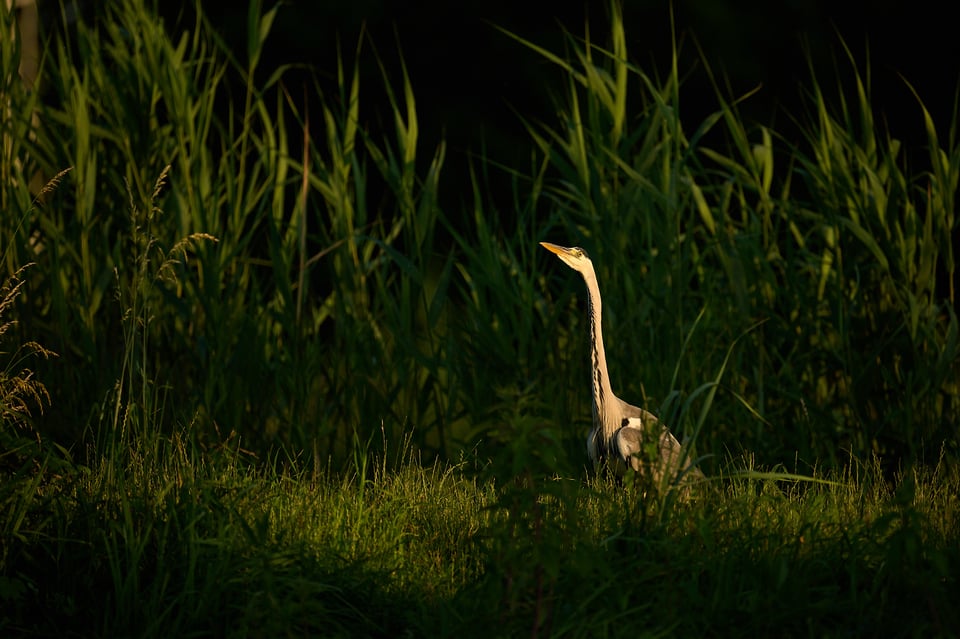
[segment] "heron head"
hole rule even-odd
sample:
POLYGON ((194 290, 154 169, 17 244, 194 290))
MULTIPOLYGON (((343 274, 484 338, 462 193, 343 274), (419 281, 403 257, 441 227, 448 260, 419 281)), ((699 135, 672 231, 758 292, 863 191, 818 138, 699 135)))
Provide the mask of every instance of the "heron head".
POLYGON ((555 254, 566 264, 578 272, 583 273, 590 267, 592 267, 592 263, 585 250, 579 247, 565 247, 546 242, 539 242, 543 247, 555 254))

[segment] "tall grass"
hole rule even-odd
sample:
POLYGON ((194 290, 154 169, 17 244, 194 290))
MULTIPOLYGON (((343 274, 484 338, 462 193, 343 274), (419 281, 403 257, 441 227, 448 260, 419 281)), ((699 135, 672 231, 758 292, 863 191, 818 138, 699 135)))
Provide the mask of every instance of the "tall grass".
POLYGON ((716 251, 739 315, 748 312, 772 320, 763 325, 751 350, 758 355, 753 379, 762 414, 802 424, 801 439, 788 442, 812 459, 836 458, 840 449, 915 459, 934 459, 944 443, 953 450, 957 443, 950 433, 957 411, 956 387, 948 380, 956 374, 957 332, 952 281, 955 276, 950 238, 955 227, 952 200, 957 181, 957 145, 951 134, 945 149, 920 99, 917 110, 924 115, 931 160, 929 168, 910 174, 901 153, 901 143, 876 125, 869 89, 869 78, 861 75, 854 56, 846 49, 848 69, 836 69, 836 77, 852 76, 857 91, 849 97, 838 83, 837 102, 829 101, 814 72, 807 110, 800 115, 805 137, 798 143, 776 145, 776 136, 763 127, 756 143, 736 115, 735 106, 723 108, 729 151, 704 148, 710 174, 726 181, 713 188, 719 204, 713 207, 728 228, 716 251), (781 174, 774 167, 778 157, 788 161, 781 174))
POLYGON ((437 187, 445 153, 438 148, 425 181, 414 176, 418 129, 411 83, 404 78, 395 143, 359 137, 359 77, 340 64, 337 89, 343 109, 323 105, 320 135, 310 130, 306 107, 281 85, 282 69, 258 87, 252 79, 276 9, 264 13, 251 2, 247 61, 236 60, 201 18, 175 42, 140 2, 111 4, 103 21, 69 28, 49 53, 42 78, 54 98, 29 153, 49 171, 70 165, 72 194, 59 194, 42 219, 22 227, 16 247, 21 261, 30 247, 23 230, 40 235, 45 278, 37 278, 35 306, 44 309, 52 323, 38 326, 46 343, 55 343, 67 356, 55 430, 71 438, 106 419, 99 406, 113 405, 114 381, 133 376, 129 335, 134 331, 153 352, 137 347, 140 371, 150 367, 149 383, 174 406, 172 420, 193 422, 198 440, 217 442, 233 433, 260 451, 280 443, 298 451, 315 447, 321 457, 344 448, 354 430, 385 421, 393 429, 414 418, 424 431, 424 446, 442 450, 447 446, 443 426, 450 410, 437 385, 440 353, 435 332, 448 278, 428 281, 437 187), (190 259, 153 262, 152 249, 177 252, 180 238, 216 237, 217 241, 197 244, 190 259), (367 204, 375 184, 386 186, 396 217, 367 204), (392 375, 381 375, 384 361, 420 359, 413 370, 391 364, 392 375), (136 295, 145 282, 153 296, 138 308, 136 295), (383 291, 406 302, 399 306, 388 303, 383 291), (148 263, 167 276, 141 272, 148 263), (153 188, 160 174, 167 180, 166 189, 153 188), (416 257, 412 260, 392 245, 397 242, 416 257), (239 86, 240 104, 229 102, 239 86))
MULTIPOLYGON (((484 155, 472 160, 462 211, 442 208, 446 145, 423 149, 412 82, 402 63, 396 78, 362 40, 336 63, 332 80, 290 88, 285 71, 259 68, 277 9, 250 2, 245 52, 231 52, 201 15, 168 31, 142 1, 111 2, 102 21, 67 24, 47 48, 39 80, 47 98, 42 105, 7 72, 3 94, 10 104, 2 174, 4 267, 9 275, 26 262, 38 263, 22 293, 25 337, 61 353, 61 359, 41 371, 54 399, 41 429, 64 443, 87 441, 95 449, 137 418, 143 429, 172 433, 188 423, 191 439, 201 447, 236 446, 265 459, 279 450, 317 465, 349 463, 353 442, 411 441, 423 455, 452 459, 478 445, 517 475, 577 475, 583 465, 581 435, 589 420, 586 338, 579 284, 536 250, 539 239, 586 246, 595 260, 605 298, 605 325, 613 381, 623 396, 661 412, 677 432, 697 435, 697 451, 720 463, 728 451, 755 450, 765 463, 807 467, 879 454, 891 464, 956 453, 957 323, 954 314, 953 208, 957 179, 955 122, 945 136, 917 100, 929 141, 929 165, 908 168, 899 143, 877 125, 868 85, 851 54, 837 68, 852 71, 854 91, 828 91, 815 70, 806 107, 795 115, 805 138, 787 141, 770 126, 743 121, 734 98, 717 88, 715 112, 692 126, 686 119, 677 50, 662 73, 649 73, 631 61, 619 6, 614 2, 605 40, 569 35, 564 52, 548 51, 518 34, 504 35, 552 64, 562 81, 556 121, 521 114, 531 135, 531 165, 506 168, 484 155), (380 112, 366 102, 358 68, 369 61, 381 66, 386 103, 380 112), (51 176, 69 167, 63 186, 34 209, 26 177, 38 169, 51 176), (493 171, 506 171, 515 184, 511 201, 496 201, 487 186, 493 171), (38 109, 40 125, 26 134, 38 109)), ((16 50, 2 60, 13 71, 16 50)))
POLYGON ((2 360, 0 371, 0 436, 5 449, 15 452, 18 447, 15 443, 20 438, 17 428, 33 432, 33 411, 42 411, 51 399, 49 393, 43 382, 35 377, 34 371, 29 368, 30 360, 50 357, 55 354, 36 342, 17 343, 16 332, 18 321, 10 317, 24 283, 23 274, 31 264, 16 271, 0 288, 0 356, 2 360))
MULTIPOLYGON (((37 376, 34 364, 57 356, 54 352, 29 337, 30 331, 22 326, 22 313, 30 308, 23 303, 23 291, 28 282, 27 275, 35 263, 27 263, 8 275, 0 287, 0 465, 16 465, 25 459, 32 461, 43 454, 44 448, 36 420, 50 404, 50 394, 42 379, 37 376)), ((40 198, 52 192, 63 177, 62 172, 49 181, 40 191, 40 198)), ((2 257, 5 262, 11 245, 6 245, 2 257)), ((38 201, 34 200, 27 212, 33 211, 38 201)))
MULTIPOLYGON (((614 332, 611 367, 627 393, 657 407, 691 394, 717 370, 724 370, 721 396, 703 433, 705 450, 762 450, 781 459, 841 463, 848 450, 861 457, 875 452, 888 459, 935 459, 944 445, 955 451, 957 348, 952 245, 959 150, 953 132, 943 139, 919 98, 917 107, 926 127, 930 166, 908 169, 899 152, 901 144, 876 125, 869 88, 849 50, 845 52, 856 90, 851 97, 839 84, 837 102, 828 101, 817 74, 812 73, 810 101, 797 115, 805 135, 799 142, 782 139, 770 127, 743 122, 734 101, 717 86, 718 109, 692 128, 684 121, 676 51, 664 79, 630 64, 618 7, 613 5, 609 50, 572 36, 562 57, 513 35, 559 68, 569 87, 560 100, 560 124, 531 122, 528 127, 547 165, 532 183, 552 200, 543 236, 590 249, 611 308, 607 330, 614 332), (727 365, 727 348, 741 332, 743 336, 727 365)), ((587 362, 585 353, 567 349, 576 360, 587 362)))

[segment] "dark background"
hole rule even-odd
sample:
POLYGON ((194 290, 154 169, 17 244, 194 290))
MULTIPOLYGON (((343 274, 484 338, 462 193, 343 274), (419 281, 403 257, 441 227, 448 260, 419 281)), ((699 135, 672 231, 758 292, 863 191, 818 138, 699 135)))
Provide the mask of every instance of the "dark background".
MULTIPOLYGON (((528 140, 513 109, 532 119, 551 119, 560 75, 546 61, 491 27, 493 23, 554 51, 563 51, 563 29, 582 37, 587 19, 594 40, 604 46, 608 39, 608 3, 561 0, 419 0, 401 3, 384 0, 293 0, 283 3, 265 51, 264 69, 281 64, 309 63, 329 79, 334 76, 338 43, 350 65, 362 28, 371 36, 361 58, 364 79, 362 105, 374 126, 381 79, 369 41, 395 71, 398 51, 402 51, 414 85, 425 145, 445 136, 452 152, 477 151, 482 140, 493 157, 525 154, 528 140)), ((728 78, 734 96, 761 85, 762 89, 742 106, 747 119, 789 128, 787 113, 798 115, 801 87, 810 87, 809 58, 825 88, 835 86, 833 70, 850 70, 841 43, 842 36, 865 73, 868 59, 878 120, 909 145, 924 141, 920 108, 901 76, 914 85, 944 136, 952 123, 960 69, 960 38, 948 4, 886 0, 875 2, 784 2, 687 0, 673 3, 674 30, 681 50, 680 74, 689 73, 681 97, 685 126, 692 131, 702 116, 718 106, 706 74, 695 71, 703 54, 715 71, 728 78)), ((671 4, 646 0, 626 0, 623 11, 631 59, 648 71, 667 68, 671 54, 671 4)), ((241 54, 245 45, 247 3, 230 0, 203 0, 204 11, 241 54)), ((170 14, 172 2, 162 8, 170 14)))

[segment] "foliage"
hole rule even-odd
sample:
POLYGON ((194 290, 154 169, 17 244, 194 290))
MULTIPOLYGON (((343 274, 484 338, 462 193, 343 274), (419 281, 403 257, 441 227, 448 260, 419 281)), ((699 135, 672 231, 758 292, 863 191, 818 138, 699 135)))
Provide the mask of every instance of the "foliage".
POLYGON ((363 40, 333 74, 291 90, 289 70, 258 66, 278 9, 250 1, 245 54, 230 51, 201 14, 167 29, 141 0, 108 2, 102 21, 63 23, 40 70, 43 100, 18 82, 16 44, 2 39, 3 148, 0 157, 0 254, 6 286, 0 294, 0 447, 0 634, 56 635, 601 636, 627 635, 950 635, 959 633, 958 594, 958 345, 952 236, 960 154, 953 121, 945 136, 918 98, 928 143, 921 157, 876 124, 868 77, 847 50, 835 90, 812 68, 806 108, 793 116, 803 135, 795 140, 766 124, 746 123, 717 81, 717 110, 691 128, 684 116, 676 47, 662 76, 631 63, 618 3, 611 4, 609 43, 569 35, 562 55, 505 33, 553 65, 561 81, 555 122, 520 114, 531 136, 530 166, 506 167, 483 155, 469 159, 466 195, 451 209, 445 144, 423 151, 412 81, 401 62, 397 78, 363 40), (695 459, 711 476, 692 491, 645 494, 638 482, 584 474, 583 438, 590 416, 582 283, 537 246, 542 239, 588 247, 603 288, 607 350, 616 390, 658 412, 674 431, 692 440, 695 459), (381 71, 385 111, 372 107, 359 68, 371 55, 381 71), (505 174, 514 183, 509 201, 489 185, 505 174), (38 176, 55 176, 37 192, 38 176))
MULTIPOLYGON (((0 370, 0 463, 13 463, 13 459, 3 459, 9 455, 37 455, 40 434, 34 427, 34 417, 31 407, 38 408, 41 414, 50 402, 50 394, 45 385, 28 366, 32 360, 41 360, 56 357, 55 353, 37 342, 23 337, 29 334, 16 318, 17 312, 23 308, 21 297, 22 290, 28 281, 23 278, 34 263, 27 263, 8 275, 0 288, 0 356, 2 363, 0 370), (27 431, 32 438, 24 437, 22 431, 27 431)), ((61 173, 49 181, 40 191, 40 197, 50 194, 59 184, 65 174, 61 173)), ((4 247, 5 258, 11 244, 4 247)))
POLYGON ((209 447, 237 437, 260 456, 277 449, 344 461, 353 439, 384 428, 390 441, 410 432, 422 454, 450 457, 480 441, 546 473, 576 473, 590 407, 585 391, 586 343, 578 283, 565 272, 568 288, 543 276, 556 267, 536 245, 540 239, 588 246, 604 289, 608 353, 615 384, 625 397, 660 410, 675 432, 697 435, 698 455, 757 449, 767 462, 842 464, 845 449, 860 457, 878 452, 890 465, 956 449, 958 347, 952 241, 959 147, 952 132, 944 138, 919 101, 929 141, 929 165, 908 172, 899 142, 876 126, 868 82, 849 53, 855 95, 839 86, 833 102, 813 72, 809 106, 796 116, 805 137, 794 142, 739 117, 736 104, 717 89, 717 110, 691 130, 683 117, 677 50, 662 78, 631 64, 619 6, 612 4, 609 49, 571 35, 562 56, 507 33, 554 65, 566 89, 558 98, 558 123, 526 121, 534 149, 528 171, 482 156, 471 161, 472 193, 459 212, 440 207, 445 145, 423 153, 411 80, 401 63, 399 86, 381 62, 386 113, 363 107, 359 65, 366 55, 360 41, 351 66, 340 56, 333 82, 318 81, 300 97, 285 85, 286 68, 267 75, 257 67, 277 10, 250 3, 246 57, 231 52, 199 13, 176 40, 140 1, 111 2, 102 21, 65 26, 48 51, 40 78, 49 98, 40 103, 7 73, 3 94, 10 102, 3 168, 5 268, 37 262, 22 303, 26 340, 51 346, 63 359, 41 371, 57 398, 44 417, 43 430, 67 444, 90 437, 101 447, 122 426, 120 415, 167 431, 189 422, 192 436, 209 447), (66 166, 65 185, 33 208, 27 175, 59 173, 66 166), (493 171, 513 177, 513 199, 497 202, 488 186, 493 171), (392 124, 381 139, 367 123, 385 115, 392 124))
POLYGON ((19 469, 7 473, 0 485, 0 600, 0 628, 5 636, 251 636, 301 634, 332 636, 625 636, 648 635, 797 636, 819 635, 950 636, 960 630, 955 600, 960 593, 958 539, 960 477, 954 465, 941 464, 885 482, 876 462, 802 481, 757 471, 748 458, 728 467, 720 482, 702 486, 684 507, 647 507, 615 482, 554 480, 531 510, 515 509, 518 488, 471 479, 471 465, 424 464, 409 450, 391 451, 392 461, 362 447, 372 467, 368 477, 291 467, 279 473, 237 451, 201 452, 177 435, 88 467, 65 471, 19 469))
MULTIPOLYGON (((783 462, 841 463, 847 450, 862 458, 876 452, 894 468, 899 460, 931 460, 945 443, 955 455, 960 398, 957 393, 958 351, 952 239, 956 226, 954 202, 960 168, 954 121, 945 141, 918 97, 927 135, 929 167, 909 173, 898 141, 876 125, 868 83, 847 50, 856 93, 851 98, 838 83, 836 106, 828 100, 813 70, 809 105, 797 117, 804 135, 799 142, 781 138, 768 125, 749 125, 738 114, 738 104, 717 87, 718 109, 689 132, 683 117, 676 50, 663 80, 630 63, 618 6, 613 4, 609 50, 571 36, 563 57, 513 35, 559 68, 568 86, 559 104, 561 123, 527 123, 545 162, 531 186, 550 200, 547 234, 562 243, 587 245, 607 296, 608 359, 625 392, 667 412, 679 397, 693 397, 709 370, 724 370, 722 402, 714 405, 699 445, 708 451, 752 449, 783 462), (726 347, 742 334, 731 360, 726 347)), ((564 348, 576 361, 588 361, 584 351, 564 348)), ((676 430, 695 430, 683 421, 672 422, 676 430)))
MULTIPOLYGON (((36 379, 32 370, 23 366, 33 357, 51 357, 53 353, 35 342, 27 342, 16 346, 12 351, 0 350, 0 357, 3 357, 3 367, 0 371, 0 436, 3 444, 9 445, 12 439, 13 427, 31 428, 31 404, 42 410, 50 400, 49 393, 43 383, 36 379)), ((17 327, 17 321, 6 317, 14 306, 24 282, 21 276, 28 267, 23 267, 10 277, 0 288, 0 345, 5 346, 10 339, 9 333, 17 327)))

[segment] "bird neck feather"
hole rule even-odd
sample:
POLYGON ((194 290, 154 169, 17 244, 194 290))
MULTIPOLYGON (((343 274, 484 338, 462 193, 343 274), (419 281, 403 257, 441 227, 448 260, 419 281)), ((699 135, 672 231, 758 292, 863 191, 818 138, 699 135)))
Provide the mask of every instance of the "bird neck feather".
POLYGON ((612 391, 607 366, 602 333, 602 304, 595 272, 584 272, 584 278, 588 289, 591 353, 591 367, 595 422, 601 427, 605 438, 610 436, 619 425, 607 423, 617 400, 612 391))

